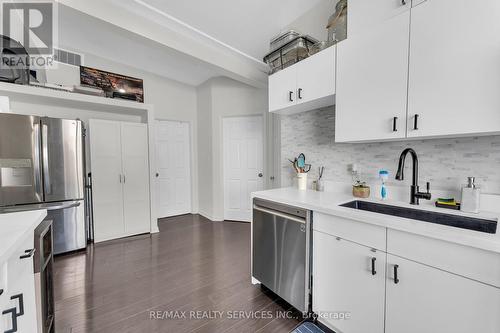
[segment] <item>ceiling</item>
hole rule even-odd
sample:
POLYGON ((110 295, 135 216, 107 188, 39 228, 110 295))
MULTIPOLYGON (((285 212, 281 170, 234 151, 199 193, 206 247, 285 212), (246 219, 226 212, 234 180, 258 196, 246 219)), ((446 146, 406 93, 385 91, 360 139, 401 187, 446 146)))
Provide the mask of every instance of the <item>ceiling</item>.
POLYGON ((176 19, 209 36, 253 58, 261 60, 268 51, 270 39, 273 37, 294 20, 322 1, 320 0, 180 0, 133 0, 145 10, 136 14, 149 15, 153 12, 164 15, 165 21, 176 19))

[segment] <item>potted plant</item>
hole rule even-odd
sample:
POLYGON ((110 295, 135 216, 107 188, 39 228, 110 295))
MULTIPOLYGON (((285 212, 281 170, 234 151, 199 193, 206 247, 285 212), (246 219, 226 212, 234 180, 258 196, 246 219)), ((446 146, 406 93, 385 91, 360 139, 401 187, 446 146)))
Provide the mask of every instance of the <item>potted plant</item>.
POLYGON ((353 188, 352 192, 354 197, 363 198, 368 198, 370 195, 370 188, 366 183, 359 180, 358 179, 354 185, 353 184, 353 188))

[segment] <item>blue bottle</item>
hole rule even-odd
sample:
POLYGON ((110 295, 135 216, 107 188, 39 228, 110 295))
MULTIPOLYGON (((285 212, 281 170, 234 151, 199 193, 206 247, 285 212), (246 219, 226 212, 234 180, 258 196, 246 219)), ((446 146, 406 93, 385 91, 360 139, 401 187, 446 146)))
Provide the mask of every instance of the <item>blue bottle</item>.
POLYGON ((379 178, 380 178, 382 182, 381 189, 381 198, 382 200, 386 200, 388 195, 387 190, 385 183, 388 179, 389 175, 389 172, 386 170, 380 170, 379 173, 379 178))

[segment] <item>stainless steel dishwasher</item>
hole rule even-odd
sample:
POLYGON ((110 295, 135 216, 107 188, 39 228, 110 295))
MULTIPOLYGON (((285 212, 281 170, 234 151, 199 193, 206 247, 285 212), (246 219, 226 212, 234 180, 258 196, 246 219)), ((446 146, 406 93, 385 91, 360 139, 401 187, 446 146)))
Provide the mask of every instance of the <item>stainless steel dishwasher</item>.
POLYGON ((269 289, 300 311, 309 312, 310 308, 311 272, 310 268, 311 240, 311 212, 307 210, 276 203, 259 199, 254 199, 253 210, 252 237, 252 276, 269 289))

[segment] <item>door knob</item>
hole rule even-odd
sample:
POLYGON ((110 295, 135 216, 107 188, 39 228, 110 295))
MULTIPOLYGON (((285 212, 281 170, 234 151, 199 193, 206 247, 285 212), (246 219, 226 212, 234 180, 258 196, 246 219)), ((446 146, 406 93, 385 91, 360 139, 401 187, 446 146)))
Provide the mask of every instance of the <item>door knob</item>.
POLYGON ((260 178, 264 177, 263 176, 263 173, 259 173, 258 176, 260 178))
POLYGON ((157 179, 159 177, 159 173, 157 173, 155 175, 157 179))

